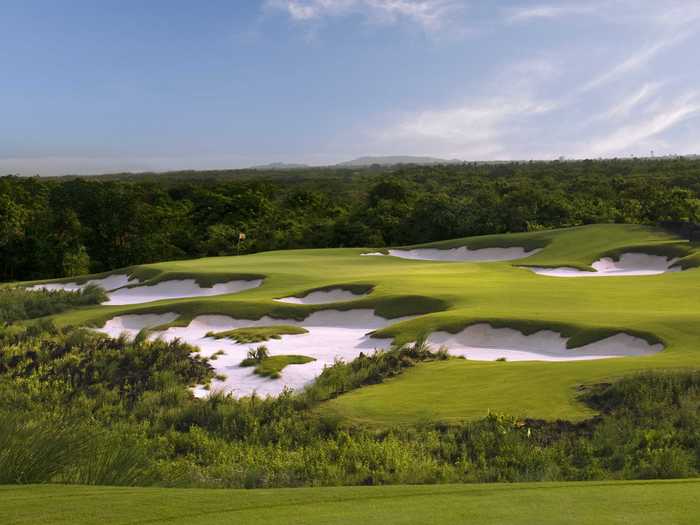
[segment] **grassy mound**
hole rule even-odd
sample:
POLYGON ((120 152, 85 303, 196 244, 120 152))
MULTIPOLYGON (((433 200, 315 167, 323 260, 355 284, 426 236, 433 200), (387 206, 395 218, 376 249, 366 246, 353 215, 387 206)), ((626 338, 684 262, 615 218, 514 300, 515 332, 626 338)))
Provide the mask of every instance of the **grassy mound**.
POLYGON ((262 342, 272 339, 281 339, 281 335, 298 335, 308 333, 308 330, 301 327, 290 325, 275 325, 277 326, 247 327, 219 332, 210 332, 205 335, 208 337, 213 337, 217 339, 230 339, 240 344, 244 344, 262 342))
POLYGON ((282 355, 278 356, 271 356, 254 365, 252 364, 247 364, 245 359, 240 366, 255 366, 254 373, 261 376, 272 378, 272 379, 279 378, 283 369, 289 365, 300 364, 304 364, 315 361, 315 359, 310 357, 298 355, 282 355))

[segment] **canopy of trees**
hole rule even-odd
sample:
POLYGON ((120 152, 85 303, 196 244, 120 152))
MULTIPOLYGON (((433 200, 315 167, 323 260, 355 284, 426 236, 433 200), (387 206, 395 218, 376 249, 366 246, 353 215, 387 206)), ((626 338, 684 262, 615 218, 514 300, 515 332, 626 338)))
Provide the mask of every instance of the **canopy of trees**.
POLYGON ((182 258, 235 254, 240 231, 247 233, 240 253, 286 248, 403 245, 471 235, 524 231, 602 222, 655 223, 662 221, 697 221, 700 216, 700 159, 677 158, 524 163, 378 167, 367 169, 314 168, 284 172, 247 171, 192 172, 94 177, 28 178, 9 176, 0 178, 0 281, 68 276, 105 271, 130 265, 182 258))

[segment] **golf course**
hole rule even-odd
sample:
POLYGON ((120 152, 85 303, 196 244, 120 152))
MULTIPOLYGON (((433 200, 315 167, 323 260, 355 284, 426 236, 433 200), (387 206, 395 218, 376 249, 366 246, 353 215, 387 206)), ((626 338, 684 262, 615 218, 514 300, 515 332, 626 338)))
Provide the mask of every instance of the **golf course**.
MULTIPOLYGON (((504 261, 411 260, 389 255, 362 256, 373 249, 334 249, 278 251, 242 256, 208 258, 134 266, 102 275, 51 281, 53 287, 126 274, 114 296, 146 296, 145 303, 83 307, 53 316, 57 326, 82 325, 99 329, 113 322, 112 335, 149 328, 152 338, 172 335, 212 353, 225 353, 214 362, 220 374, 232 369, 239 382, 249 378, 258 394, 279 392, 286 386, 299 389, 337 359, 351 360, 358 355, 394 344, 404 344, 435 333, 457 334, 471 326, 489 325, 491 337, 477 358, 471 360, 469 348, 461 353, 464 358, 422 364, 380 384, 363 387, 322 404, 318 410, 355 422, 377 426, 415 423, 422 420, 456 421, 480 418, 493 411, 525 418, 580 421, 594 413, 577 399, 581 389, 645 370, 697 367, 700 361, 696 343, 700 336, 700 303, 696 302, 700 292, 700 253, 693 244, 659 228, 634 225, 593 225, 567 229, 466 238, 410 247, 414 252, 426 249, 432 253, 466 248, 477 254, 480 250, 521 248, 526 256, 504 261), (269 341, 271 353, 305 355, 316 361, 286 366, 277 379, 256 377, 250 368, 235 369, 252 345, 208 336, 226 329, 243 330, 291 323, 311 329, 312 334, 282 333, 269 341), (668 260, 669 271, 652 275, 611 274, 592 279, 537 275, 528 268, 574 268, 594 275, 593 263, 603 258, 620 259, 627 254, 642 254, 668 260), (563 345, 555 360, 532 352, 519 359, 501 357, 539 334, 557 336, 563 345), (340 334, 337 352, 314 353, 313 328, 321 324, 325 330, 352 328, 361 335, 347 343, 340 334), (187 282, 189 296, 193 282, 205 291, 200 297, 160 298, 155 290, 168 283, 174 296, 178 282, 187 282), (232 293, 210 294, 217 283, 254 282, 255 286, 232 293), (602 354, 575 359, 577 350, 610 339, 602 354), (634 344, 615 356, 614 338, 626 333, 634 344), (522 341, 499 342, 500 328, 518 332, 522 341), (326 292, 327 300, 302 305, 303 297, 326 292), (279 298, 300 297, 299 303, 279 302, 279 298), (343 293, 334 301, 333 289, 343 293), (304 366, 310 374, 298 376, 304 366)), ((214 381, 209 388, 226 390, 226 381, 214 381)))
POLYGON ((700 43, 700 1, 372 0, 128 1, 2 0, 4 78, 0 135, 0 525, 462 525, 692 525, 700 522, 700 71, 693 63, 700 43))

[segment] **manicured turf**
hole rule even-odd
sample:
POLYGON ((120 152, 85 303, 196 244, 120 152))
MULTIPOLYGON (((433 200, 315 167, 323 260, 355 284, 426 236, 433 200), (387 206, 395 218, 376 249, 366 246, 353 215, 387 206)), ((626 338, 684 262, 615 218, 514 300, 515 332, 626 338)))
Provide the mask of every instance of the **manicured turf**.
POLYGON ((700 510, 700 480, 675 481, 633 482, 536 483, 526 484, 356 487, 261 490, 172 489, 70 486, 0 486, 0 523, 7 525, 46 523, 65 525, 185 524, 189 525, 258 524, 278 525, 349 524, 463 524, 591 524, 666 524, 695 524, 700 510))
POLYGON ((560 363, 480 363, 458 360, 422 365, 389 382, 343 395, 322 408, 354 420, 378 423, 409 423, 419 419, 460 419, 483 416, 490 410, 538 418, 583 418, 591 413, 575 400, 578 387, 650 368, 700 367, 700 269, 696 269, 654 276, 573 279, 539 276, 517 265, 588 267, 597 258, 629 251, 643 251, 684 257, 683 264, 692 267, 700 258, 695 247, 659 229, 626 225, 599 225, 560 230, 456 240, 431 245, 444 248, 468 244, 471 248, 518 245, 545 248, 538 254, 520 261, 484 263, 463 263, 406 260, 392 257, 362 257, 363 249, 292 250, 237 257, 210 258, 145 265, 132 270, 142 278, 150 277, 158 281, 187 276, 206 283, 243 275, 266 276, 262 287, 234 295, 162 301, 153 304, 86 308, 55 316, 58 324, 99 324, 116 314, 176 311, 182 315, 174 323, 184 325, 197 314, 226 314, 241 318, 275 317, 300 319, 314 311, 331 308, 374 308, 379 315, 390 317, 412 314, 426 314, 379 331, 377 336, 394 337, 400 342, 410 341, 420 334, 437 330, 456 332, 477 321, 529 331, 552 328, 572 337, 571 344, 580 345, 622 331, 665 343, 667 349, 655 356, 560 363), (274 302, 274 297, 301 296, 310 290, 352 284, 373 289, 369 295, 350 302, 319 305, 302 305, 274 302))

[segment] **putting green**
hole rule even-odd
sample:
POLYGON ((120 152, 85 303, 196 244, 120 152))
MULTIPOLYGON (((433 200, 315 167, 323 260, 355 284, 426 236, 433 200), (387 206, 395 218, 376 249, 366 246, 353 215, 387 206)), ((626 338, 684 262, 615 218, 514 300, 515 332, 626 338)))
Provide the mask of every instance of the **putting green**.
POLYGON ((177 325, 185 325, 199 314, 224 314, 239 318, 258 318, 266 314, 274 317, 301 319, 312 312, 330 308, 374 308, 378 314, 390 318, 412 314, 424 314, 414 319, 389 326, 376 334, 405 342, 422 333, 443 330, 454 332, 479 321, 529 332, 548 327, 571 337, 570 344, 579 346, 621 331, 666 344, 666 349, 654 356, 557 363, 537 362, 486 363, 458 360, 422 365, 391 381, 344 395, 321 408, 348 418, 378 424, 411 422, 425 418, 454 420, 483 416, 490 410, 537 418, 583 418, 590 412, 576 401, 576 389, 583 384, 596 383, 648 368, 700 367, 700 270, 694 268, 700 261, 696 248, 664 231, 655 228, 627 225, 595 225, 568 229, 452 240, 423 246, 437 248, 464 246, 471 248, 520 246, 543 249, 535 255, 518 261, 475 263, 420 261, 383 256, 361 257, 368 249, 290 250, 251 255, 167 262, 130 268, 131 273, 151 283, 187 277, 202 283, 222 282, 238 277, 266 277, 261 287, 237 294, 163 301, 140 305, 91 307, 64 313, 54 317, 58 324, 100 324, 113 316, 122 314, 178 312, 177 325), (602 256, 615 256, 630 251, 677 256, 687 271, 652 276, 585 279, 540 276, 518 265, 585 268, 602 256), (335 286, 373 288, 370 294, 353 301, 335 304, 307 305, 280 303, 272 299, 335 286))
POLYGON ((642 482, 587 482, 469 485, 355 487, 279 489, 273 490, 172 489, 69 486, 0 486, 0 522, 6 525, 45 523, 72 525, 109 525, 142 523, 203 525, 267 523, 271 525, 364 523, 368 524, 447 524, 464 523, 495 524, 585 524, 616 523, 652 524, 663 523, 686 524, 696 523, 700 502, 697 497, 700 487, 698 479, 642 482))

